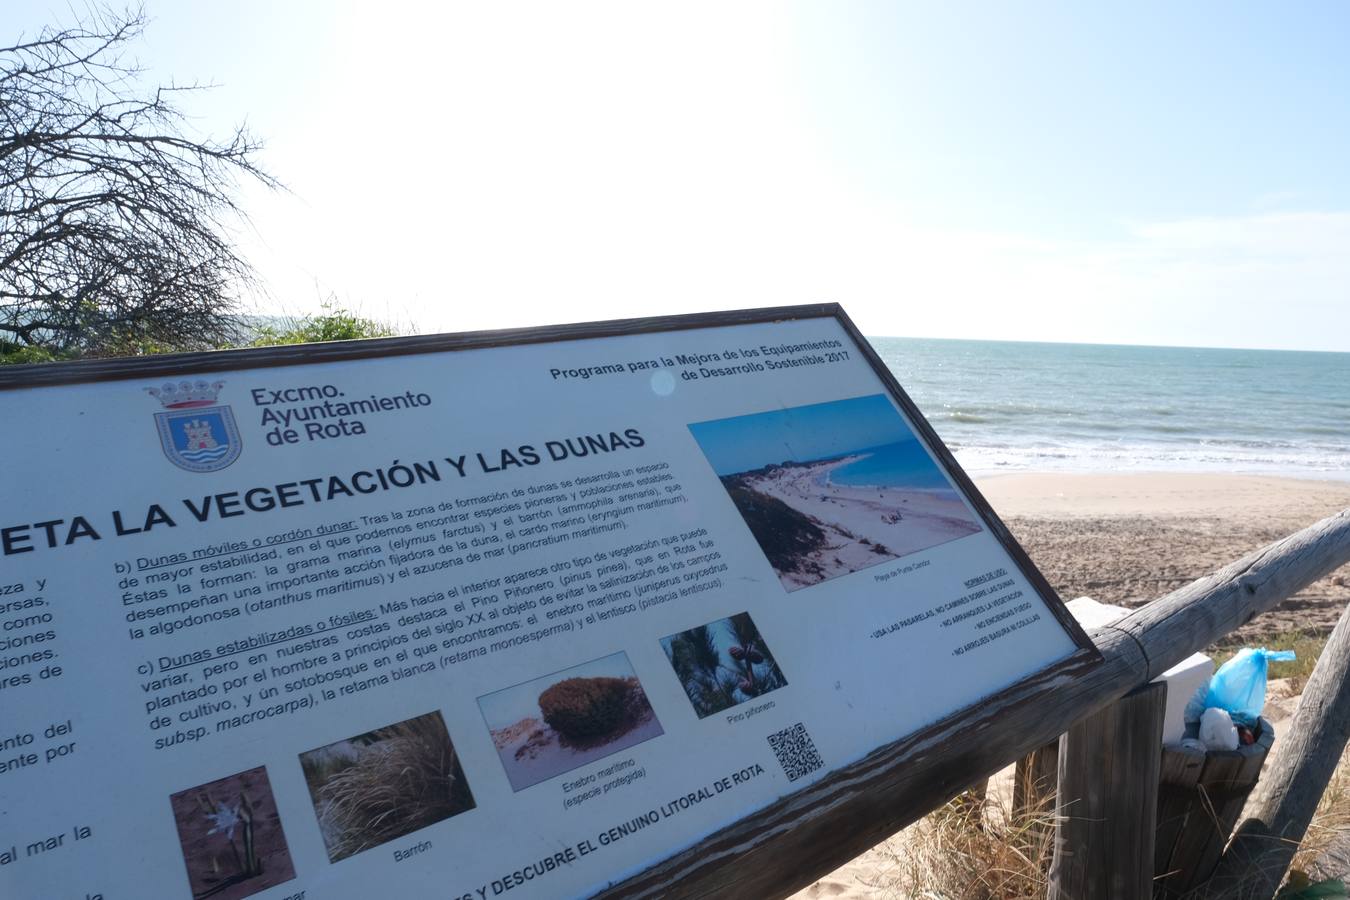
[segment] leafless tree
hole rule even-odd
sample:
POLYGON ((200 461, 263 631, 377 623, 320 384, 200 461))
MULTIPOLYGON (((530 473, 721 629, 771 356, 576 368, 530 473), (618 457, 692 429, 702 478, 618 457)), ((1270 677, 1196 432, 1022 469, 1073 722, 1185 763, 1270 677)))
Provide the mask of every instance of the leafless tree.
POLYGON ((257 285, 252 269, 234 248, 231 229, 244 221, 236 196, 240 177, 276 187, 278 183, 255 162, 261 145, 241 126, 225 142, 192 138, 175 100, 200 85, 143 88, 141 68, 128 55, 148 23, 143 9, 90 8, 79 25, 65 28, 47 27, 34 37, 0 49, 0 343, 92 355, 134 352, 153 346, 188 349, 216 346, 236 336, 241 296, 257 285))

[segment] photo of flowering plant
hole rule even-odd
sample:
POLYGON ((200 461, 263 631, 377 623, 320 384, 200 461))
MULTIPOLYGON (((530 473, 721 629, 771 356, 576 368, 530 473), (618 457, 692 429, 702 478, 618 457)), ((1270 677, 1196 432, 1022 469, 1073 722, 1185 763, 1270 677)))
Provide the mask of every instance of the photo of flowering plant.
POLYGON ((193 899, 238 900, 295 878, 295 872, 265 768, 258 767, 174 794, 170 797, 193 899))

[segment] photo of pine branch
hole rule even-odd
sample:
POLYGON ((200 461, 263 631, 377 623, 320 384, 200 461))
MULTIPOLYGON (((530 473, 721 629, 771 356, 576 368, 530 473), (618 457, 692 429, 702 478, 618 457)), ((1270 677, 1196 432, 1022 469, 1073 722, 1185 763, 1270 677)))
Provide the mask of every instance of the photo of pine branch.
POLYGON ((259 767, 173 794, 170 799, 193 898, 197 900, 239 900, 295 878, 295 872, 265 767, 259 767))
POLYGON ((787 685, 787 681, 749 613, 740 613, 661 639, 661 645, 698 716, 703 718, 764 695, 787 685))
POLYGON ((336 862, 474 808, 475 802, 440 712, 433 712, 303 753, 300 759, 330 860, 336 862))

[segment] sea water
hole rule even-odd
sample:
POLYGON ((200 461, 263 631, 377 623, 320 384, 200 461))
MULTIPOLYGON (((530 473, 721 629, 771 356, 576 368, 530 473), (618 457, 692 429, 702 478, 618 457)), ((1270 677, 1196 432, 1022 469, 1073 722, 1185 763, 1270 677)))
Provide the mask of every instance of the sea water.
POLYGON ((885 338, 872 338, 870 342, 962 465, 974 474, 1003 471, 1214 471, 1350 479, 1350 353, 1337 353, 885 338))
POLYGON ((900 487, 930 490, 951 487, 946 479, 933 463, 921 444, 916 440, 885 445, 857 451, 861 458, 829 472, 829 480, 836 484, 860 487, 900 487))

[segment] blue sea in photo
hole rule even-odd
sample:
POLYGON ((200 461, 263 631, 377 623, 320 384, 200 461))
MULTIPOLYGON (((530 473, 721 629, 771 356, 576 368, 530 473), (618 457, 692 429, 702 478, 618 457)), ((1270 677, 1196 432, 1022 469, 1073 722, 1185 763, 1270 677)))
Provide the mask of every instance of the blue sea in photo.
POLYGON ((854 487, 874 486, 881 487, 932 489, 950 488, 949 484, 917 440, 908 440, 860 451, 864 457, 830 472, 829 479, 832 483, 854 487))
POLYGON ((1339 353, 889 338, 871 338, 872 345, 967 471, 982 473, 1017 471, 1208 471, 1350 479, 1350 354, 1339 353))
POLYGON ((913 432, 886 395, 877 393, 834 401, 777 409, 728 418, 690 424, 689 429, 719 476, 731 475, 761 468, 769 464, 802 463, 835 458, 858 453, 862 450, 915 440, 913 432))

